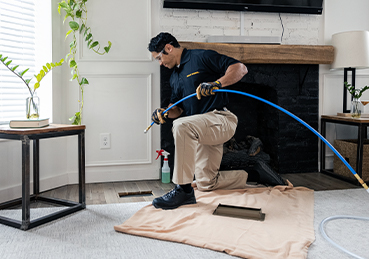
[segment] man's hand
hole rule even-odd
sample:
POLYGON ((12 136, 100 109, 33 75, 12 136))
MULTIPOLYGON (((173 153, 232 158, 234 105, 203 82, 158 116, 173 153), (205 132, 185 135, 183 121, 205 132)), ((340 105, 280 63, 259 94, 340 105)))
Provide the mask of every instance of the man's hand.
POLYGON ((198 100, 202 99, 201 98, 201 96, 208 96, 216 94, 212 91, 221 88, 221 83, 218 81, 214 81, 216 82, 205 82, 200 84, 196 90, 198 100))
POLYGON ((153 112, 152 116, 152 120, 157 124, 163 124, 165 123, 168 116, 168 112, 167 112, 163 115, 162 116, 162 112, 166 110, 162 108, 158 108, 153 112))

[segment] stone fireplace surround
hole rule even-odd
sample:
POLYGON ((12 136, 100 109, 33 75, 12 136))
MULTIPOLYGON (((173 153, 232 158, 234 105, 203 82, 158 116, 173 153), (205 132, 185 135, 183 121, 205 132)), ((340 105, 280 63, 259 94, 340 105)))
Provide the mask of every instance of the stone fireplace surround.
MULTIPOLYGON (((189 49, 199 48, 204 49, 212 49, 218 52, 235 58, 245 63, 248 68, 249 72, 240 82, 227 88, 239 91, 243 91, 263 98, 280 106, 299 117, 315 129, 318 129, 319 115, 319 64, 329 64, 333 62, 334 50, 332 46, 292 45, 236 44, 210 43, 180 42, 181 45, 189 49)), ((270 166, 278 173, 292 173, 315 172, 318 167, 318 137, 294 119, 280 111, 260 101, 244 96, 229 93, 230 104, 226 107, 238 116, 239 122, 234 138, 238 142, 244 141, 248 135, 259 138, 263 143, 263 151, 271 156, 270 166)), ((169 162, 171 170, 173 170, 174 155, 174 143, 171 131, 172 124, 170 120, 165 124, 161 126, 161 147, 170 153, 169 162)), ((169 105, 170 91, 169 78, 172 71, 161 66, 161 108, 169 105)), ((231 169, 237 169, 243 167, 236 164, 231 169)))

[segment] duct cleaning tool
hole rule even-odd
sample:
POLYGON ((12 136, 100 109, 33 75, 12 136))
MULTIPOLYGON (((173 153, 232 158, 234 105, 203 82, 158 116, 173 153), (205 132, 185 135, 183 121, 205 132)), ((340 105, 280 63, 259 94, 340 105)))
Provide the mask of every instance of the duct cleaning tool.
POLYGON ((219 204, 217 208, 214 210, 213 215, 225 216, 244 219, 250 219, 255 220, 264 221, 265 217, 265 214, 261 212, 261 209, 259 208, 244 207, 219 204))
POLYGON ((170 155, 171 154, 165 151, 166 150, 160 149, 162 150, 157 150, 155 151, 159 154, 158 155, 156 159, 157 160, 160 156, 164 156, 164 161, 163 166, 161 170, 161 177, 162 183, 170 183, 170 169, 168 161, 168 155, 170 155))
MULTIPOLYGON (((346 166, 357 179, 360 183, 366 190, 369 194, 369 189, 367 185, 355 171, 351 166, 335 148, 318 132, 308 124, 298 117, 290 112, 279 106, 271 102, 257 96, 247 93, 239 91, 226 89, 216 89, 218 90, 213 90, 214 94, 216 92, 225 92, 238 94, 250 97, 256 99, 274 107, 285 113, 295 119, 306 127, 321 139, 338 157, 346 166)), ((198 94, 194 93, 183 98, 175 103, 164 111, 161 113, 164 114, 172 108, 187 99, 193 97, 197 95, 198 94)), ((146 129, 144 132, 146 133, 152 126, 154 123, 153 121, 146 129)))

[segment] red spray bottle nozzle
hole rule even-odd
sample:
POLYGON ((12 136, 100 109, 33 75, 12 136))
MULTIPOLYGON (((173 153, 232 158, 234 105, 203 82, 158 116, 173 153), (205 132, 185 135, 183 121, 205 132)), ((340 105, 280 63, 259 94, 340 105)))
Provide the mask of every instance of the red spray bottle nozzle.
POLYGON ((168 155, 169 155, 171 154, 165 151, 166 150, 160 149, 162 150, 157 150, 155 151, 159 154, 158 155, 156 159, 157 160, 160 156, 164 156, 165 159, 168 159, 168 155))
POLYGON ((160 150, 156 150, 156 151, 158 154, 157 159, 156 157, 156 161, 161 155, 163 155, 164 150, 162 149, 160 150))

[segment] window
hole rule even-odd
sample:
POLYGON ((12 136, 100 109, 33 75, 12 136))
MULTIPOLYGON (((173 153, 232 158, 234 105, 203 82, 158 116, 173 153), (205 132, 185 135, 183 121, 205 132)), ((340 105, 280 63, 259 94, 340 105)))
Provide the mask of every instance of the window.
MULTIPOLYGON (((31 85, 33 88, 34 78, 34 74, 36 74, 36 47, 35 4, 33 0, 0 0, 0 55, 6 56, 14 62, 9 66, 19 65, 18 72, 30 67, 30 70, 25 74, 25 78, 32 78, 31 85)), ((28 89, 22 80, 17 77, 2 64, 0 64, 0 124, 8 123, 12 119, 21 119, 25 118, 25 100, 29 95, 28 89)))

